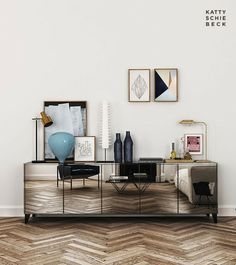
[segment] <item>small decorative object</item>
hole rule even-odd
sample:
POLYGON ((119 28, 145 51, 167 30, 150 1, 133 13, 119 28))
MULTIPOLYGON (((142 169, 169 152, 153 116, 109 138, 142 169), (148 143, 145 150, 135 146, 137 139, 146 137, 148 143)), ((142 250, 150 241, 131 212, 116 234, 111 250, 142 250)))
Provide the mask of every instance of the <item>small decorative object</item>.
POLYGON ((133 143, 130 133, 130 131, 126 131, 126 136, 124 142, 124 161, 127 162, 132 162, 133 160, 133 143))
POLYGON ((114 143, 114 159, 116 163, 122 163, 122 143, 120 135, 120 133, 116 133, 116 141, 114 143))
POLYGON ((75 161, 84 162, 91 162, 95 161, 95 150, 96 152, 95 146, 96 148, 95 141, 95 136, 87 136, 83 137, 75 137, 75 150, 74 157, 75 161))
POLYGON ((172 146, 172 150, 170 155, 170 159, 176 159, 176 153, 175 148, 175 144, 173 141, 172 146))
MULTIPOLYGON (((44 104, 45 113, 51 117, 53 121, 53 125, 44 129, 44 158, 48 161, 52 161, 56 159, 50 148, 48 142, 49 137, 54 133, 59 132, 66 132, 71 134, 74 136, 86 136, 87 130, 87 114, 86 101, 45 101, 44 104)), ((73 152, 70 156, 70 159, 73 160, 73 152)))
POLYGON ((62 165, 63 164, 65 160, 72 152, 74 148, 75 144, 75 140, 73 135, 69 133, 65 132, 57 132, 51 135, 50 136, 48 142, 51 149, 53 153, 59 161, 62 165))
POLYGON ((36 117, 31 120, 35 121, 35 160, 31 161, 34 163, 44 162, 44 160, 38 160, 38 122, 40 119, 44 127, 48 127, 52 125, 53 123, 53 122, 50 116, 46 115, 45 111, 40 113, 41 117, 42 118, 36 117))
POLYGON ((181 137, 180 141, 179 139, 179 155, 182 160, 184 157, 184 152, 185 154, 184 149, 185 151, 184 142, 184 137, 181 137))
POLYGON ((178 101, 178 70, 175 68, 165 68, 163 69, 154 69, 155 81, 155 101, 158 102, 174 102, 178 101))
POLYGON ((192 157, 190 153, 189 152, 188 148, 187 147, 186 152, 184 156, 184 160, 192 160, 192 157))
POLYGON ((184 139, 185 137, 185 150, 188 149, 190 154, 199 155, 201 155, 203 152, 203 135, 201 134, 185 134, 184 139))
POLYGON ((150 69, 129 69, 128 74, 129 96, 128 94, 129 100, 129 102, 150 102, 150 69))
POLYGON ((108 102, 104 100, 101 105, 100 110, 101 115, 100 116, 100 121, 99 126, 100 124, 99 133, 99 143, 104 151, 104 159, 106 162, 107 158, 107 151, 112 143, 111 140, 111 108, 109 103, 108 102))

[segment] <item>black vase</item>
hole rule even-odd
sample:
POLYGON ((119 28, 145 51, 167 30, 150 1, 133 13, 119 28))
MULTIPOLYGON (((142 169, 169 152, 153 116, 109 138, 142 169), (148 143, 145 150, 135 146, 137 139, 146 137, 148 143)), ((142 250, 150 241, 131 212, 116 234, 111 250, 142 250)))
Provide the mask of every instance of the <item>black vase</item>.
POLYGON ((126 136, 124 142, 124 162, 132 163, 131 162, 133 161, 133 143, 130 133, 130 131, 126 131, 126 136))
POLYGON ((116 133, 116 141, 114 143, 114 159, 116 163, 122 163, 122 143, 120 135, 120 133, 116 133))

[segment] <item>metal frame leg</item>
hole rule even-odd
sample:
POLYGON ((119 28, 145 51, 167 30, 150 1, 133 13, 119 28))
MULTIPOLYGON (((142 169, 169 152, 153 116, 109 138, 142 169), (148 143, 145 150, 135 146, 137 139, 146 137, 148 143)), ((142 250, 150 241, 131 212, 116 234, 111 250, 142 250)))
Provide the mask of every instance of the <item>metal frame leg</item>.
POLYGON ((58 166, 57 169, 57 188, 59 185, 58 172, 58 166))
POLYGON ((135 183, 133 183, 135 187, 136 187, 138 191, 142 193, 146 191, 145 190, 149 187, 151 183, 143 183, 143 186, 141 187, 136 184, 138 183, 133 182, 135 183))
POLYGON ((217 223, 217 214, 216 213, 212 213, 212 216, 214 223, 217 223))
POLYGON ((114 183, 111 183, 115 189, 116 189, 118 193, 123 193, 128 185, 130 183, 124 183, 122 187, 120 188, 117 184, 113 182, 114 183))
MULTIPOLYGON (((64 180, 64 173, 63 176, 63 213, 64 215, 65 203, 65 194, 64 187, 65 189, 64 180)), ((63 169, 63 171, 64 171, 64 170, 63 169)))
POLYGON ((25 224, 28 224, 31 214, 25 214, 25 224))

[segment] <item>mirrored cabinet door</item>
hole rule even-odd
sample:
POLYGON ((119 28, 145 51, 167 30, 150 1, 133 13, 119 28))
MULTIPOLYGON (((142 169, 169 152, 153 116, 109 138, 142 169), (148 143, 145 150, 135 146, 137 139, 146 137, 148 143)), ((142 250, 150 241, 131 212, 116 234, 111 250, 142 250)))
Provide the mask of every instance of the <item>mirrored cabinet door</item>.
POLYGON ((199 163, 188 168, 184 167, 180 168, 179 173, 179 213, 184 214, 200 214, 217 213, 217 167, 214 163, 207 165, 202 165, 199 163))
POLYGON ((102 166, 102 214, 138 214, 140 211, 139 181, 140 180, 136 179, 131 181, 130 176, 134 173, 132 172, 137 172, 136 165, 129 165, 129 168, 124 168, 119 165, 121 164, 113 164, 115 163, 109 165, 104 163, 102 166))
POLYGON ((68 164, 63 166, 57 166, 58 171, 59 187, 64 189, 64 204, 63 206, 65 214, 85 214, 83 215, 92 214, 101 214, 101 194, 100 171, 100 166, 91 163, 89 164, 83 164, 76 163, 72 164, 68 164))
POLYGON ((25 214, 63 214, 63 190, 59 187, 57 187, 57 181, 55 173, 56 168, 55 164, 48 165, 44 164, 32 164, 28 163, 24 165, 24 208, 25 214))
MULTIPOLYGON (((148 187, 141 193, 141 214, 176 214, 177 212, 178 200, 177 202, 178 194, 176 176, 177 168, 176 164, 172 165, 164 164, 158 163, 160 164, 149 165, 149 167, 141 167, 141 172, 146 172, 147 176, 148 187), (154 165, 156 166, 156 170, 153 169, 154 165)), ((142 186, 146 183, 141 183, 142 186)))

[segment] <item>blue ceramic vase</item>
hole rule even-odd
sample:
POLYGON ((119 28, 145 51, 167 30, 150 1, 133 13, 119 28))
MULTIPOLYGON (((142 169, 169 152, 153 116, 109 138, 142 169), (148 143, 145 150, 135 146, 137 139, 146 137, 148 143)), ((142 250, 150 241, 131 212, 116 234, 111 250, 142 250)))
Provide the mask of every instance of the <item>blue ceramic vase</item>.
POLYGON ((129 163, 131 163, 133 160, 133 143, 130 133, 130 131, 126 131, 126 136, 124 142, 124 162, 129 163))
POLYGON ((65 159, 70 155, 74 148, 75 144, 75 140, 73 135, 69 133, 63 132, 56 132, 50 136, 48 142, 51 149, 53 153, 59 161, 60 163, 64 163, 65 159))
POLYGON ((114 157, 115 163, 122 163, 122 143, 120 135, 120 133, 116 133, 116 141, 114 143, 114 157))

